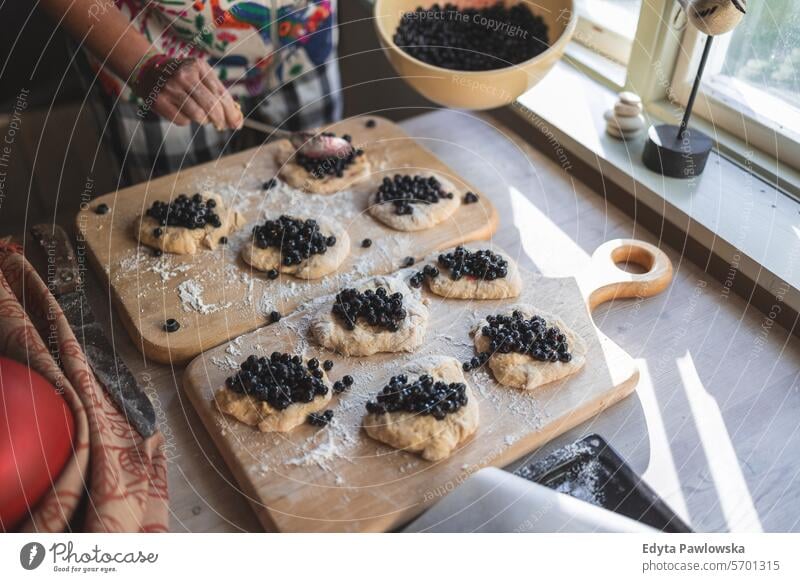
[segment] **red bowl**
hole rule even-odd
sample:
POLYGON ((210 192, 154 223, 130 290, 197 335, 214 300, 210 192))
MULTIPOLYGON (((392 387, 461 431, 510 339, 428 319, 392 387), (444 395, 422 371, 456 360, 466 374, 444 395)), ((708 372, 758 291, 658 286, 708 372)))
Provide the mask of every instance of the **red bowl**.
POLYGON ((12 531, 53 485, 73 452, 74 420, 71 410, 62 396, 53 385, 32 369, 11 359, 0 357, 0 484, 0 530, 12 531))

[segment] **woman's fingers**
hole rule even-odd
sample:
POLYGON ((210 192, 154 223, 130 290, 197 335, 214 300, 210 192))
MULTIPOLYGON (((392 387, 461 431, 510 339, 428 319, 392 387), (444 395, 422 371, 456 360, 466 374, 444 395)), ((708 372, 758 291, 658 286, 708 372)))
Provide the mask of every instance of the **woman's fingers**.
POLYGON ((208 122, 208 113, 193 99, 192 95, 187 92, 182 88, 171 88, 166 94, 169 100, 178 110, 181 113, 192 121, 199 124, 203 124, 208 122))
POLYGON ((206 61, 199 61, 198 66, 200 75, 203 81, 209 89, 215 94, 220 97, 224 96, 227 92, 224 86, 217 76, 216 72, 213 69, 206 61))
POLYGON ((228 128, 239 129, 243 126, 243 116, 240 105, 228 94, 222 99, 222 101, 228 128))
POLYGON ((202 108, 206 115, 206 121, 211 121, 217 129, 225 127, 225 114, 219 101, 219 97, 213 94, 205 84, 201 75, 201 66, 198 61, 193 61, 192 63, 182 67, 175 76, 179 84, 197 105, 202 108))
MULTIPOLYGON (((146 86, 159 86, 159 95, 154 108, 156 112, 168 118, 177 124, 184 125, 190 121, 200 124, 211 123, 219 130, 230 128, 236 129, 242 126, 243 120, 241 112, 238 106, 207 62, 194 59, 188 59, 181 62, 177 60, 170 61, 176 63, 178 67, 158 69, 154 67, 150 73, 161 82, 157 85, 151 78, 146 86), (163 76, 166 72, 170 77, 163 83, 163 76)), ((139 89, 141 93, 145 84, 141 83, 139 89)))
POLYGON ((225 121, 224 126, 233 129, 237 129, 241 127, 243 120, 240 107, 232 97, 218 77, 213 68, 208 65, 205 61, 201 61, 200 74, 205 85, 211 92, 217 96, 225 121))

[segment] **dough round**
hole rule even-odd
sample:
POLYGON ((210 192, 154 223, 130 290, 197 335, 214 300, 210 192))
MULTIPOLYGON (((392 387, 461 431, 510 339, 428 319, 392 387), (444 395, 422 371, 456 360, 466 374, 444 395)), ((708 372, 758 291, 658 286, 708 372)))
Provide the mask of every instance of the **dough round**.
POLYGON ((322 346, 348 356, 367 356, 382 352, 414 352, 424 341, 429 314, 426 306, 420 298, 419 293, 411 289, 398 277, 373 277, 356 286, 359 291, 381 287, 386 288, 389 294, 400 292, 404 297, 403 301, 407 316, 395 333, 382 328, 378 329, 359 321, 353 330, 348 330, 332 312, 333 300, 327 303, 311 323, 311 332, 316 342, 322 346))
POLYGON ((325 408, 331 400, 333 391, 328 377, 324 374, 323 381, 328 388, 326 395, 316 396, 311 402, 305 403, 300 402, 294 403, 283 410, 277 410, 264 401, 257 400, 248 395, 234 392, 226 387, 217 391, 214 397, 216 405, 220 411, 233 417, 244 424, 257 427, 260 432, 287 432, 304 423, 310 413, 319 411, 325 408))
MULTIPOLYGON (((508 271, 506 277, 492 281, 465 276, 458 280, 452 280, 450 270, 439 266, 440 276, 433 278, 428 278, 429 289, 437 295, 447 298, 466 299, 502 299, 518 297, 522 289, 522 280, 516 262, 503 252, 491 249, 494 253, 503 257, 508 263, 508 271)), ((468 249, 473 251, 478 249, 468 249)))
POLYGON ((195 254, 202 246, 212 250, 218 246, 220 238, 227 235, 241 227, 244 223, 244 217, 239 213, 231 209, 226 209, 220 195, 210 192, 202 192, 203 199, 215 199, 217 205, 215 209, 221 220, 221 227, 215 227, 207 225, 203 228, 193 229, 177 226, 168 226, 160 227, 159 223, 153 218, 144 214, 137 218, 138 229, 137 234, 138 240, 143 244, 169 253, 180 254, 195 254), (162 228, 162 235, 158 238, 153 234, 154 228, 162 228))
MULTIPOLYGON (((541 362, 528 355, 513 352, 505 354, 497 353, 490 356, 488 364, 498 382, 503 385, 526 390, 532 390, 542 385, 561 379, 577 372, 585 365, 587 348, 581 337, 567 326, 562 320, 530 305, 519 304, 510 308, 508 314, 518 309, 527 319, 536 315, 544 318, 548 326, 556 326, 566 335, 572 358, 570 362, 541 362)), ((474 342, 478 352, 488 352, 490 339, 481 333, 481 328, 489 324, 483 319, 473 330, 474 342)))
POLYGON ((320 179, 316 178, 293 160, 295 149, 287 142, 281 142, 278 147, 276 159, 280 169, 279 174, 282 179, 292 187, 313 194, 333 194, 351 187, 355 183, 369 175, 370 165, 366 152, 357 158, 344 171, 342 177, 332 176, 326 176, 320 179))
POLYGON ((395 207, 391 202, 377 204, 373 195, 369 209, 371 216, 382 223, 396 230, 409 232, 428 229, 446 220, 454 214, 461 204, 461 194, 450 181, 438 174, 429 172, 420 175, 429 176, 435 176, 441 184, 443 191, 455 194, 452 199, 440 199, 439 202, 433 204, 420 202, 412 204, 413 210, 412 214, 402 215, 396 214, 395 207))
POLYGON ((454 413, 447 415, 443 420, 436 420, 433 416, 401 412, 392 412, 384 414, 366 414, 362 425, 369 436, 398 449, 419 452, 424 459, 431 461, 438 461, 449 457, 456 448, 476 432, 479 422, 479 406, 462 372, 460 363, 453 358, 444 356, 430 356, 417 361, 404 371, 411 377, 429 374, 437 381, 462 383, 466 384, 467 404, 454 413))
POLYGON ((252 238, 242 249, 242 257, 245 262, 262 271, 268 271, 272 269, 303 279, 317 279, 337 270, 350 253, 350 239, 348 233, 340 223, 332 219, 326 218, 318 218, 317 222, 323 235, 328 236, 334 235, 337 240, 336 244, 328 248, 324 254, 315 254, 300 263, 288 266, 282 265, 282 257, 280 249, 276 247, 258 248, 252 238))

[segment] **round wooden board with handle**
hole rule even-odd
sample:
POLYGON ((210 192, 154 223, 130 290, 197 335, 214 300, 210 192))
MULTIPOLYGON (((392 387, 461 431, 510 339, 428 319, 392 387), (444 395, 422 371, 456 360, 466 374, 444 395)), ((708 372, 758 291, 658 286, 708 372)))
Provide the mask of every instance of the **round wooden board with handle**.
MULTIPOLYGON (((506 466, 630 394, 638 382, 638 372, 632 358, 594 326, 589 309, 615 298, 652 296, 664 290, 672 279, 672 266, 666 255, 653 245, 633 240, 615 240, 601 246, 593 255, 589 268, 576 278, 548 278, 523 271, 523 294, 515 300, 468 301, 443 299, 423 290, 431 311, 425 345, 415 354, 382 354, 365 358, 344 358, 317 347, 308 335, 308 322, 320 306, 311 304, 272 326, 264 327, 201 355, 188 366, 183 378, 184 389, 266 529, 285 531, 387 531, 406 523, 483 466, 506 466), (477 434, 446 460, 432 464, 414 454, 395 450, 368 438, 360 427, 365 403, 403 366, 419 355, 450 355, 462 361, 474 355, 470 330, 485 315, 507 311, 516 302, 531 304, 558 317, 582 336, 588 347, 587 365, 575 375, 528 392, 498 386, 487 369, 467 373, 467 379, 479 401, 481 421, 477 434), (217 412, 210 397, 234 371, 233 367, 250 354, 268 355, 274 350, 333 360, 332 380, 349 373, 356 380, 353 388, 331 400, 336 422, 323 430, 304 425, 286 434, 263 434, 217 412), (625 261, 639 264, 648 272, 634 275, 615 266, 625 261)), ((400 272, 408 278, 422 264, 400 272)))

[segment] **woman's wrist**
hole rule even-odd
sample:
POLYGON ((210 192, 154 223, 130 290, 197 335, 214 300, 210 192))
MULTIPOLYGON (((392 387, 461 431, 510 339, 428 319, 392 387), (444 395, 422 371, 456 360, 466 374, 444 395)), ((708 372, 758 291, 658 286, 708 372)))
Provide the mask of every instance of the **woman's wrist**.
POLYGON ((139 60, 130 73, 127 83, 137 95, 142 96, 140 90, 142 87, 143 78, 146 74, 148 70, 152 69, 156 64, 163 64, 168 58, 166 55, 157 49, 150 47, 147 51, 139 60))

